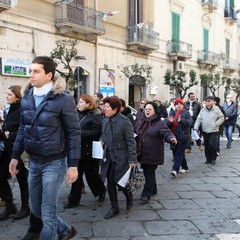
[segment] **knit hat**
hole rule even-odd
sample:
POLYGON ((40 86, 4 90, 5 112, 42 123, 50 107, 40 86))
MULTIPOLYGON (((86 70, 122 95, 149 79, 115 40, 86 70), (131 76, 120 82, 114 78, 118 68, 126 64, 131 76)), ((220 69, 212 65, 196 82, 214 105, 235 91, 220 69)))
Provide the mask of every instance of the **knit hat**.
POLYGON ((157 104, 151 101, 149 102, 147 102, 144 107, 145 109, 146 105, 148 105, 149 104, 153 106, 155 113, 157 114, 159 110, 159 108, 157 104))
POLYGON ((182 99, 178 98, 176 98, 174 102, 174 106, 175 105, 178 103, 179 103, 183 105, 184 105, 184 101, 182 99))

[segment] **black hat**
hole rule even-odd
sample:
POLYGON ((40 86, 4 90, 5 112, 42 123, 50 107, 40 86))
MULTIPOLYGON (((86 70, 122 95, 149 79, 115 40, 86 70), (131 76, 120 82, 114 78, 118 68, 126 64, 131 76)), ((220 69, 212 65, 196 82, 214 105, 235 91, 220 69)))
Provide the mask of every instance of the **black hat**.
POLYGON ((214 97, 212 96, 206 96, 204 100, 214 100, 214 97))
POLYGON ((220 98, 215 96, 214 99, 214 100, 218 105, 220 102, 220 98))
POLYGON ((152 105, 156 114, 158 113, 159 109, 158 105, 154 102, 150 101, 146 103, 144 107, 145 108, 147 104, 148 106, 148 104, 152 105))

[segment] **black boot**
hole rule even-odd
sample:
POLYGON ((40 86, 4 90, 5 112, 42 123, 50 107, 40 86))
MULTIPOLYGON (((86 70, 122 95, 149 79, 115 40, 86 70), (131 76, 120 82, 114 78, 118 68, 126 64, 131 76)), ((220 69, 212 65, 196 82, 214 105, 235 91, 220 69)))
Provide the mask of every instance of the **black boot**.
POLYGON ((20 240, 40 240, 40 233, 27 232, 26 235, 20 240))
POLYGON ((30 215, 30 210, 29 206, 22 206, 20 210, 13 218, 15 220, 19 220, 24 218, 30 215))
POLYGON ((13 218, 15 220, 19 220, 24 218, 30 215, 30 210, 28 202, 29 204, 29 195, 28 190, 23 190, 25 191, 21 191, 21 194, 22 206, 20 210, 13 218))
POLYGON ((13 204, 12 200, 8 202, 6 199, 6 206, 4 211, 0 216, 0 221, 8 219, 8 217, 12 214, 16 214, 17 212, 16 206, 13 204))
POLYGON ((118 205, 117 203, 112 203, 112 207, 109 212, 105 215, 105 219, 109 219, 119 214, 119 210, 118 205))
POLYGON ((126 210, 130 210, 132 208, 133 204, 133 197, 132 192, 128 189, 125 188, 122 190, 126 198, 126 210))

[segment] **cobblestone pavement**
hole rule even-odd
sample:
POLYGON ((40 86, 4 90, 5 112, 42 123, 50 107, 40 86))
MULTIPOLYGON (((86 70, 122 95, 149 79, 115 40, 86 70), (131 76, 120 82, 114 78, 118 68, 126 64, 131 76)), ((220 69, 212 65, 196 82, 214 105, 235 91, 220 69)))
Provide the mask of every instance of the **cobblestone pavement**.
MULTIPOLYGON (((193 146, 193 154, 187 154, 187 159, 190 171, 186 174, 178 175, 175 179, 170 175, 172 164, 172 155, 167 144, 165 150, 165 164, 157 169, 158 194, 152 198, 148 204, 143 205, 139 202, 140 192, 136 194, 134 205, 131 211, 127 212, 125 209, 125 202, 122 192, 118 193, 119 198, 120 214, 116 217, 105 221, 104 216, 109 209, 110 205, 108 195, 103 205, 99 205, 96 198, 93 197, 88 187, 86 187, 86 193, 82 197, 81 205, 73 209, 64 210, 63 205, 71 188, 63 183, 59 204, 59 215, 71 225, 75 226, 78 231, 77 235, 74 239, 103 240, 180 240, 240 240, 240 146, 240 139, 235 136, 231 149, 226 149, 226 139, 221 138, 221 154, 218 158, 215 166, 204 164, 205 161, 204 152, 200 152, 197 146, 193 146)), ((16 221, 11 219, 0 222, 0 240, 13 240, 20 239, 25 233, 28 227, 28 219, 16 221)), ((20 207, 20 198, 18 185, 12 178, 10 181, 13 187, 15 202, 18 208, 20 207)), ((0 207, 0 212, 4 210, 0 207)))

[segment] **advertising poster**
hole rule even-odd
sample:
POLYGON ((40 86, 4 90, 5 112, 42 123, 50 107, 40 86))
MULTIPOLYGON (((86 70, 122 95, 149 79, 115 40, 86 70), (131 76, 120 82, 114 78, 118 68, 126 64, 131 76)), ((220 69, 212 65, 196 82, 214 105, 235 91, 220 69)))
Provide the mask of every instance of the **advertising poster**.
POLYGON ((30 69, 31 61, 22 59, 11 59, 1 58, 1 74, 3 75, 14 76, 29 77, 30 75, 30 69))
POLYGON ((100 69, 100 75, 99 73, 100 83, 100 91, 103 95, 105 97, 109 96, 113 96, 115 93, 115 72, 114 70, 106 69, 100 69))

